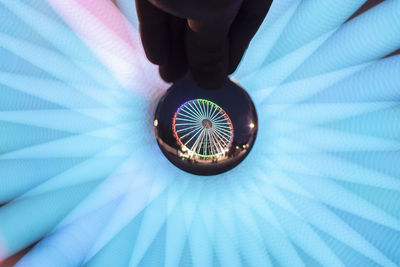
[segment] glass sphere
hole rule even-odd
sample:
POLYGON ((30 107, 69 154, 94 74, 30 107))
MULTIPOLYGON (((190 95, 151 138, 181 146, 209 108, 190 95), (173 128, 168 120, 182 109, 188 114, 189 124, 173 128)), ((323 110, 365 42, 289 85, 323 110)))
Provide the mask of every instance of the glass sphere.
POLYGON ((208 90, 200 88, 188 77, 176 82, 161 98, 156 109, 154 124, 154 130, 159 147, 168 160, 177 167, 187 172, 198 175, 216 175, 227 171, 235 167, 247 156, 254 144, 257 134, 258 124, 256 111, 252 101, 244 89, 230 80, 221 88, 217 90, 208 90))

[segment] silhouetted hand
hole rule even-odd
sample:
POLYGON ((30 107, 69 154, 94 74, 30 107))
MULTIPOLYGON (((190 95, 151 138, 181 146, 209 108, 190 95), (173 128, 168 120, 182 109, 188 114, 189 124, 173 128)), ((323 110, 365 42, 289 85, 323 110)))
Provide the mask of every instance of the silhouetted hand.
POLYGON ((227 76, 235 71, 247 47, 263 21, 273 0, 136 0, 136 6, 140 23, 140 29, 142 40, 147 57, 152 62, 160 66, 161 77, 168 82, 173 82, 182 77, 189 70, 195 82, 203 88, 212 89, 220 87, 225 83, 227 76))

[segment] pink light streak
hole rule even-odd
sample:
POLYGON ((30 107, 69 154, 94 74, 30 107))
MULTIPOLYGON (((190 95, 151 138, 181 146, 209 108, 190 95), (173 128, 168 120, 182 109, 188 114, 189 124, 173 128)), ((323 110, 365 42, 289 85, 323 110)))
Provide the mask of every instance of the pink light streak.
POLYGON ((6 260, 9 255, 8 249, 7 249, 5 237, 4 239, 1 234, 0 232, 0 267, 2 263, 6 260))
POLYGON ((85 43, 119 83, 123 87, 138 93, 143 97, 152 99, 156 93, 168 86, 159 76, 157 67, 153 65, 146 59, 137 30, 133 27, 118 9, 110 0, 70 0, 66 1, 52 0, 46 0, 52 7, 75 32, 80 39, 85 43))

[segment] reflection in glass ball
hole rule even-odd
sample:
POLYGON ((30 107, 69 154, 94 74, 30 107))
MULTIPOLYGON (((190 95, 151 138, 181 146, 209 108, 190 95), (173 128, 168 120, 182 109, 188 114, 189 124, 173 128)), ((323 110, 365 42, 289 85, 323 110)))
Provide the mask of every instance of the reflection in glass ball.
POLYGON ((230 170, 242 162, 250 152, 254 144, 258 128, 258 123, 256 111, 252 101, 246 91, 237 84, 229 80, 223 87, 217 90, 208 90, 200 88, 187 76, 170 87, 161 98, 158 104, 153 122, 156 139, 161 151, 170 162, 182 170, 197 175, 216 175, 230 170))
POLYGON ((231 120, 225 111, 215 103, 204 99, 197 99, 188 101, 179 107, 173 118, 173 129, 175 137, 181 146, 183 151, 187 151, 189 156, 193 157, 197 157, 201 159, 206 160, 216 156, 225 154, 230 148, 233 138, 233 126, 231 120))

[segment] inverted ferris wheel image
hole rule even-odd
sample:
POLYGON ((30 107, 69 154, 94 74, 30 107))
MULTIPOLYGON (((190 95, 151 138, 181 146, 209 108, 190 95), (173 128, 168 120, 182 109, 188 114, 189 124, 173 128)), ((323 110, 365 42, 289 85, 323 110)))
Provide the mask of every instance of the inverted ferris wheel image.
POLYGON ((156 67, 147 60, 139 36, 135 6, 132 0, 0 0, 0 267, 127 266, 263 266, 400 266, 400 0, 275 0, 226 90, 242 95, 236 99, 248 105, 230 104, 228 94, 191 91, 186 80, 172 86, 162 81, 156 67))

